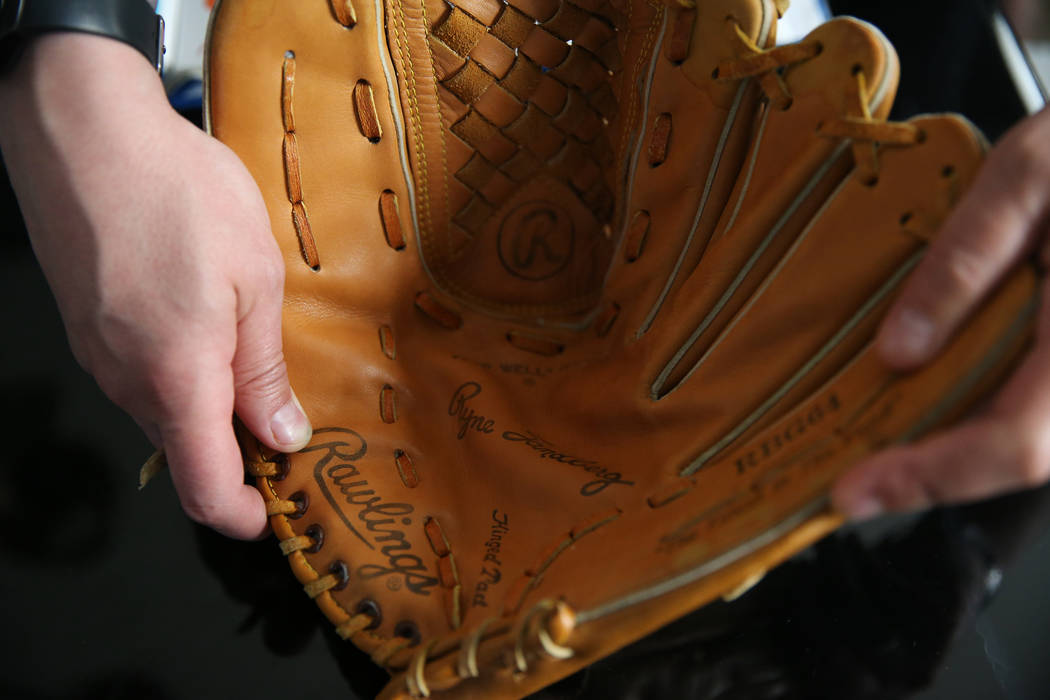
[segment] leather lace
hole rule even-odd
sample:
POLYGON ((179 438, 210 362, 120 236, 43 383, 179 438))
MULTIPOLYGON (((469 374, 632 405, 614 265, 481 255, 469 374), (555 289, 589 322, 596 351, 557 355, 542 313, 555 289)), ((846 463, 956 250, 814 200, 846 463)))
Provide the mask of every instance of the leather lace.
MULTIPOLYGON (((823 137, 850 140, 857 171, 866 185, 877 182, 879 149, 884 146, 905 146, 920 142, 923 136, 919 128, 909 123, 891 122, 873 117, 869 105, 867 80, 862 66, 858 64, 852 68, 854 78, 847 100, 850 105, 846 115, 822 122, 817 128, 817 133, 823 137)), ((734 20, 731 27, 744 55, 719 62, 713 77, 718 80, 737 80, 755 78, 774 109, 789 110, 794 99, 784 78, 785 69, 812 59, 821 54, 824 48, 819 41, 813 40, 766 49, 759 48, 734 20)))

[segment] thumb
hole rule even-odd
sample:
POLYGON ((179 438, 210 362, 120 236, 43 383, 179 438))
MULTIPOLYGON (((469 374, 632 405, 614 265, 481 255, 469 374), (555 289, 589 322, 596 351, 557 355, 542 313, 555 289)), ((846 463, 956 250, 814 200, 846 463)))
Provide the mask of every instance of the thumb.
POLYGON ((290 385, 282 350, 281 327, 281 283, 269 286, 276 288, 259 295, 239 322, 237 346, 232 365, 235 391, 235 411, 247 428, 266 445, 282 452, 294 452, 305 446, 313 435, 311 425, 290 385))

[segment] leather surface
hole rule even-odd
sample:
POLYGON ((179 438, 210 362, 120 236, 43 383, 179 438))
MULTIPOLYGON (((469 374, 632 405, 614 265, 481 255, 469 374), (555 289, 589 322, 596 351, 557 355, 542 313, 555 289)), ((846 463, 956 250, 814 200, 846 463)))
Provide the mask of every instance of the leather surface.
MULTIPOLYGON (((510 3, 539 22, 500 26, 500 9, 478 0, 458 4, 458 19, 441 3, 353 3, 354 25, 343 1, 222 0, 214 17, 208 58, 211 131, 238 152, 258 181, 287 264, 284 340, 291 381, 316 430, 311 446, 290 457, 287 477, 259 479, 259 488, 274 508, 309 497, 302 518, 275 513, 270 522, 282 542, 324 530, 320 548, 288 555, 293 570, 337 627, 369 612, 377 624, 348 636, 397 675, 385 695, 399 698, 426 689, 452 697, 521 697, 753 578, 838 525, 824 504, 828 486, 841 471, 874 448, 912 437, 955 417, 997 380, 1026 341, 1036 279, 1030 266, 1020 268, 931 367, 902 377, 889 373, 869 346, 881 313, 982 162, 983 140, 963 118, 926 116, 892 132, 875 128, 889 111, 898 71, 892 48, 872 26, 842 18, 817 29, 797 50, 773 52, 775 7, 759 0, 712 0, 689 12, 646 3, 510 3), (543 68, 521 112, 549 107, 559 89, 590 106, 573 117, 608 113, 583 131, 564 112, 500 127, 512 105, 480 90, 521 90, 520 84, 462 73, 471 62, 491 71, 505 53, 494 35, 522 42, 517 53, 543 68), (553 660, 537 646, 541 628, 576 652, 572 660, 553 660), (566 26, 602 55, 571 66, 566 26), (558 171, 557 138, 576 148, 576 169, 558 171), (881 145, 840 134, 870 128, 901 140, 881 145), (463 650, 475 651, 480 678, 463 680, 463 650), (752 78, 725 78, 764 61, 777 61, 752 78), (339 561, 349 574, 344 586, 327 590, 339 561), (601 181, 573 178, 597 162, 601 181), (552 616, 545 599, 568 606, 552 616), (518 167, 546 153, 539 168, 518 167)), ((245 435, 247 462, 274 461, 245 435)))

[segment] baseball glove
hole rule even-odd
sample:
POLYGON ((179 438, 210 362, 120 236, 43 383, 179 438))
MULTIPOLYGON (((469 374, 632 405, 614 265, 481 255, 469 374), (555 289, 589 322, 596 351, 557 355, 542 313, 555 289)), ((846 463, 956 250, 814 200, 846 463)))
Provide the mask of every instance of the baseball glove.
POLYGON ((770 568, 839 525, 825 494, 841 470, 883 445, 910 439, 959 415, 1005 373, 1028 339, 1037 279, 1030 264, 1017 270, 929 368, 902 376, 882 367, 870 345, 880 317, 982 161, 983 139, 956 116, 924 116, 905 123, 886 122, 899 72, 894 50, 876 29, 853 19, 835 19, 794 45, 774 45, 779 4, 769 0, 454 0, 222 0, 216 8, 207 56, 209 128, 240 155, 259 182, 286 262, 285 349, 291 381, 316 429, 312 443, 296 455, 273 454, 244 434, 242 446, 291 569, 339 632, 395 674, 381 697, 522 697, 715 598, 740 592, 770 568))

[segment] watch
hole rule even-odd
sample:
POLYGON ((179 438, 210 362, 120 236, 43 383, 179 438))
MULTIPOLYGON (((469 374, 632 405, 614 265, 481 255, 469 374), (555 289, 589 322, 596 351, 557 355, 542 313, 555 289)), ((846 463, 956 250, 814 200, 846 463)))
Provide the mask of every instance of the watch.
POLYGON ((140 51, 158 71, 162 72, 164 51, 164 20, 146 0, 0 0, 0 75, 11 70, 30 39, 43 33, 57 31, 77 31, 113 38, 128 44, 140 51))

